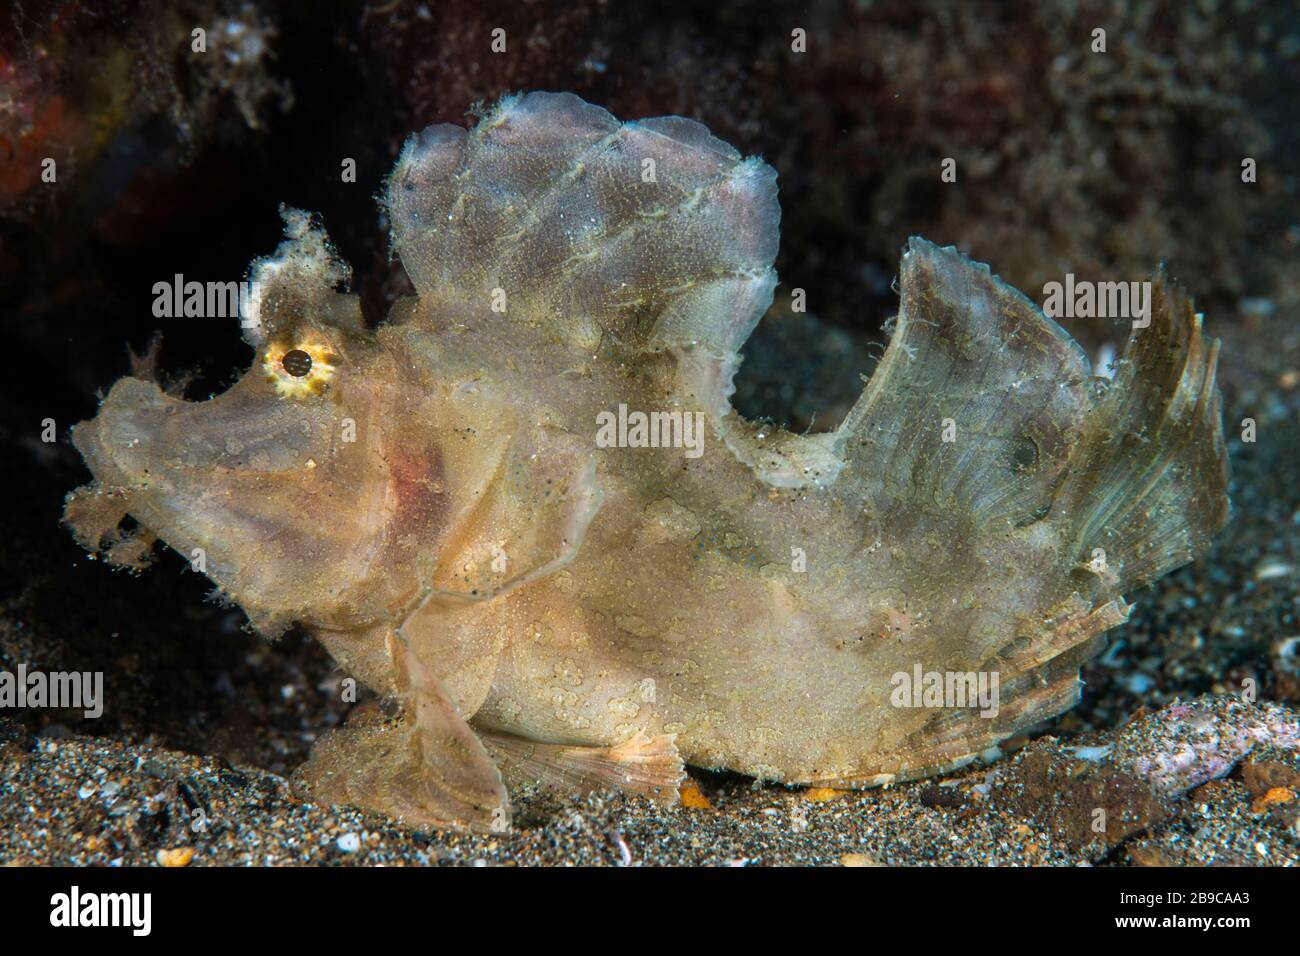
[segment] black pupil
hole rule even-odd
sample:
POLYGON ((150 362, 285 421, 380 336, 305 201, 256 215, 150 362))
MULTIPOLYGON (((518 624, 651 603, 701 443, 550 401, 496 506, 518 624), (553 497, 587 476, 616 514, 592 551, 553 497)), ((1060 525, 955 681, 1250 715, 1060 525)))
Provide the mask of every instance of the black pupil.
POLYGON ((312 360, 309 354, 300 349, 295 349, 286 353, 282 359, 282 366, 288 374, 297 377, 305 377, 312 369, 312 360))

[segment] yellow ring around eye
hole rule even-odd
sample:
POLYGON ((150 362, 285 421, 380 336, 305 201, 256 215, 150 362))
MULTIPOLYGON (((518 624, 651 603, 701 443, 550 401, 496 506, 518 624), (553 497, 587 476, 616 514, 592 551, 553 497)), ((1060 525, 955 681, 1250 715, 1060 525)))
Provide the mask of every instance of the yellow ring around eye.
POLYGON ((328 345, 320 341, 306 340, 292 343, 273 343, 268 346, 262 362, 265 374, 280 396, 288 398, 301 398, 322 393, 334 377, 338 358, 328 345), (285 359, 287 354, 291 357, 287 366, 285 359), (303 361, 303 353, 310 361, 303 361))

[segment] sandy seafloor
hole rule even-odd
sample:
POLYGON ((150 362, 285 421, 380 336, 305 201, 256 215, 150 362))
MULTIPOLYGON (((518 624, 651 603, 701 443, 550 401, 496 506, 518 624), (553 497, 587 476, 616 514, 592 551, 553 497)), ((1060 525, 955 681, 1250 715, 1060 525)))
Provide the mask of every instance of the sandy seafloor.
MULTIPOLYGON (((1300 720, 1294 644, 1300 522, 1293 443, 1296 436, 1295 331, 1277 337, 1246 328, 1225 344, 1228 422, 1253 414, 1265 439, 1248 446, 1232 440, 1234 517, 1211 554, 1136 595, 1134 619, 1112 633, 1111 649, 1084 671, 1087 687, 1081 707, 1001 748, 1004 755, 947 777, 856 793, 756 785, 744 777, 693 770, 684 805, 664 806, 607 792, 576 798, 530 788, 512 792, 517 829, 506 835, 476 836, 412 829, 369 812, 300 801, 287 777, 322 727, 341 718, 331 695, 339 676, 316 646, 300 639, 269 646, 233 627, 225 638, 238 655, 218 658, 218 670, 196 653, 170 719, 189 731, 130 725, 93 737, 46 715, 0 718, 0 860, 8 864, 169 865, 696 865, 1295 865, 1300 862, 1300 720), (224 711, 226 726, 210 727, 205 696, 248 698, 255 713, 224 711), (184 752, 175 743, 199 739, 210 756, 184 752), (1260 703, 1244 702, 1237 694, 1253 678, 1260 703), (1092 826, 1098 806, 1111 814, 1102 833, 1092 826), (1163 777, 1150 769, 1162 754, 1170 767, 1163 777)), ((10 654, 40 646, 41 601, 10 606, 1 644, 10 654)), ((130 640, 116 670, 118 690, 159 679, 130 640)), ((129 591, 149 579, 103 574, 129 591)))
POLYGON ((1266 794, 1297 787, 1300 769, 1295 753, 1261 748, 1245 760, 1243 777, 1207 783, 1165 802, 1126 792, 1131 783, 1054 742, 1033 745, 1022 757, 957 777, 863 793, 808 791, 711 778, 704 780, 692 807, 664 807, 608 793, 563 800, 531 788, 515 793, 516 832, 498 836, 469 836, 414 830, 357 809, 298 802, 281 775, 149 747, 85 738, 31 741, 10 737, 5 740, 3 859, 9 864, 172 865, 729 865, 1068 865, 1103 863, 1147 865, 1295 865, 1300 859, 1295 807, 1271 803, 1266 794), (1125 794, 1118 803, 1134 833, 1119 845, 1071 832, 1089 814, 1089 800, 1057 800, 1038 773, 1047 769, 1064 776, 1092 777, 1100 792, 1125 794), (189 825, 186 809, 198 806, 211 822, 198 833, 189 825), (1030 782, 1019 776, 1030 756, 1043 757, 1030 782))

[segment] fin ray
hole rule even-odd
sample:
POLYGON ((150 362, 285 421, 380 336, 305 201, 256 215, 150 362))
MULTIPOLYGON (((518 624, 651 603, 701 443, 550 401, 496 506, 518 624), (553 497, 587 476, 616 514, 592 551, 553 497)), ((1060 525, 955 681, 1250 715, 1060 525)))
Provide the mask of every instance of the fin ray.
POLYGON ((482 738, 489 749, 507 764, 511 764, 525 777, 554 788, 581 793, 603 787, 609 787, 646 796, 661 802, 676 803, 680 783, 685 775, 684 763, 672 734, 651 735, 640 731, 622 744, 611 747, 573 746, 532 741, 505 733, 483 732, 482 738))

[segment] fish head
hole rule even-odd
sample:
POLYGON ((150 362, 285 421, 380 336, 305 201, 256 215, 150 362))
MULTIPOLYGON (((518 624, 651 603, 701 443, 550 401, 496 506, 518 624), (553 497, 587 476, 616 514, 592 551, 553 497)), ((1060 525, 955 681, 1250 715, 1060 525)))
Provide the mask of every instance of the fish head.
MULTIPOLYGON (((394 445, 392 422, 399 418, 401 385, 394 356, 362 323, 357 299, 330 287, 345 276, 322 235, 303 222, 296 236, 273 257, 254 264, 251 305, 243 319, 245 337, 256 350, 251 366, 231 388, 204 401, 185 401, 143 378, 125 377, 112 386, 94 418, 73 428, 73 440, 96 480, 70 495, 64 517, 80 541, 93 551, 124 552, 120 521, 128 515, 138 526, 134 535, 162 539, 243 608, 257 629, 274 634, 295 621, 326 627, 355 627, 392 612, 393 594, 380 583, 399 505, 405 504, 407 525, 422 516, 411 514, 411 495, 401 496, 402 481, 427 480, 437 461, 394 445)), ((436 505, 436 495, 424 495, 424 518, 436 505)))

